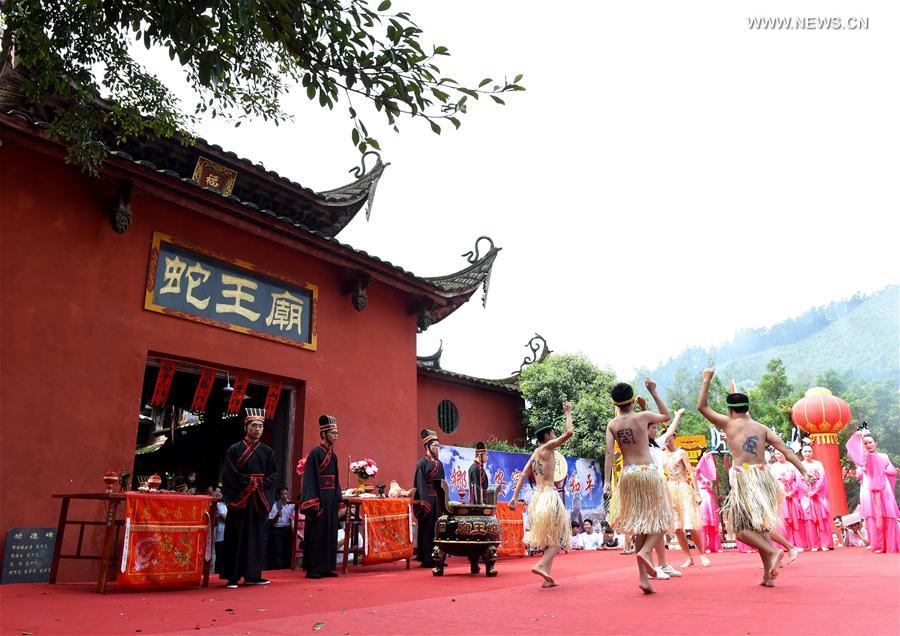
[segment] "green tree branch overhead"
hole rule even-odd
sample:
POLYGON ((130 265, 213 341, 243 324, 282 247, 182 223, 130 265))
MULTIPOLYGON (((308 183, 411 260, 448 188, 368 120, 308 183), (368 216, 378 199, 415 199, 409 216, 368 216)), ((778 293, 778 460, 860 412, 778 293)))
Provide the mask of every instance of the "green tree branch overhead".
POLYGON ((446 46, 426 46, 421 39, 423 32, 406 11, 391 13, 391 0, 383 0, 373 9, 368 0, 261 1, 225 0, 199 0, 189 3, 166 0, 89 0, 9 0, 2 5, 3 34, 0 69, 12 60, 25 75, 25 96, 33 104, 51 99, 60 107, 50 132, 70 143, 69 159, 94 173, 107 152, 106 129, 115 128, 118 143, 130 136, 150 138, 185 134, 200 115, 233 119, 236 126, 249 117, 281 123, 291 118, 282 108, 283 97, 299 83, 309 99, 332 110, 344 96, 351 121, 350 140, 361 153, 380 146, 353 105, 353 97, 372 104, 396 132, 401 118, 424 119, 437 135, 445 124, 458 128, 471 100, 488 97, 495 103, 505 104, 500 94, 525 90, 518 74, 511 80, 482 79, 477 85, 464 85, 442 74, 438 60, 451 54, 446 46), (185 112, 166 85, 131 57, 131 41, 139 41, 148 49, 160 47, 180 63, 197 98, 193 113, 185 112), (109 101, 109 110, 95 108, 100 97, 109 101))

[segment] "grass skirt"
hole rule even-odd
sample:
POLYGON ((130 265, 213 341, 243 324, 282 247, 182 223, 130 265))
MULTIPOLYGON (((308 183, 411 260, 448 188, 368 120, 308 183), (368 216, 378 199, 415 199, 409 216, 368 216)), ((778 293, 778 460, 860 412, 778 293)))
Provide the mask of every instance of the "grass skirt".
POLYGON ((541 550, 554 546, 558 546, 569 550, 572 531, 569 516, 556 489, 552 486, 543 486, 533 490, 528 507, 528 513, 531 529, 525 534, 524 542, 530 549, 541 550))
POLYGON ((670 524, 670 510, 666 495, 666 482, 658 468, 653 465, 629 465, 624 467, 618 484, 619 515, 618 524, 622 531, 642 535, 646 535, 665 532, 670 524))
POLYGON ((781 522, 780 509, 783 492, 779 482, 769 465, 746 465, 733 467, 730 472, 731 489, 722 510, 726 524, 732 535, 736 537, 738 533, 747 530, 763 533, 779 527, 781 522))
POLYGON ((699 507, 695 502, 695 494, 693 488, 687 482, 677 482, 669 480, 667 484, 669 497, 672 507, 674 529, 691 530, 700 528, 700 514, 699 507))

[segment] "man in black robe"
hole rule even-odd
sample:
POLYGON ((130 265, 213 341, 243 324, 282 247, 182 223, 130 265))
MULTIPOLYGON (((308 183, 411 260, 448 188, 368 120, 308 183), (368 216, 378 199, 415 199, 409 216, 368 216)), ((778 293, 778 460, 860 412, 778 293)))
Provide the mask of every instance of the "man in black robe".
POLYGON ((487 455, 488 452, 484 442, 478 441, 475 447, 475 458, 468 470, 469 503, 474 504, 481 504, 485 503, 486 493, 489 483, 486 469, 487 455))
POLYGON ((307 457, 302 483, 300 510, 305 516, 304 543, 302 567, 306 572, 306 577, 312 579, 337 576, 337 551, 338 509, 341 499, 341 492, 338 473, 338 460, 334 453, 334 443, 339 436, 335 417, 322 415, 319 420, 321 443, 310 451, 307 457))
POLYGON ((416 559, 420 562, 420 567, 434 567, 432 556, 434 544, 437 514, 436 503, 437 495, 434 485, 434 480, 441 480, 445 478, 444 468, 439 459, 439 452, 440 444, 434 431, 424 428, 421 432, 421 437, 425 450, 425 454, 417 463, 414 478, 417 499, 414 503, 414 512, 418 520, 417 551, 416 559))
POLYGON ((267 529, 266 522, 275 494, 276 482, 278 477, 274 451, 260 441, 264 428, 265 409, 246 409, 245 426, 246 435, 243 440, 231 446, 226 453, 223 481, 223 498, 228 507, 225 525, 222 568, 219 575, 228 582, 226 588, 237 588, 241 577, 247 585, 267 585, 269 581, 261 577, 264 558, 267 529))

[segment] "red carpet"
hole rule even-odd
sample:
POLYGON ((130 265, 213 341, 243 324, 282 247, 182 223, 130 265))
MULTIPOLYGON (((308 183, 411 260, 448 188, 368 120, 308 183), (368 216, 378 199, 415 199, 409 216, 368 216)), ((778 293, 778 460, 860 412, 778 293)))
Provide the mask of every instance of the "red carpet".
MULTIPOLYGON (((706 631, 718 634, 848 634, 870 636, 900 634, 900 555, 874 555, 862 549, 841 549, 829 553, 802 553, 798 561, 783 569, 774 589, 757 586, 762 574, 757 556, 733 553, 711 555, 713 566, 688 568, 682 578, 654 583, 659 593, 645 597, 638 589, 634 558, 611 552, 571 553, 557 558, 553 571, 561 587, 543 590, 529 570, 536 558, 500 560, 498 578, 470 577, 466 561, 452 558, 443 579, 423 569, 404 570, 402 564, 353 569, 346 577, 321 581, 306 581, 300 572, 272 572, 272 586, 227 590, 217 581, 208 589, 150 593, 113 592, 101 598, 86 584, 0 586, 0 634, 196 634, 292 634, 316 631, 325 634, 447 634, 455 632, 495 634, 534 633, 693 634, 706 631)), ((677 568, 679 553, 670 553, 677 568)))

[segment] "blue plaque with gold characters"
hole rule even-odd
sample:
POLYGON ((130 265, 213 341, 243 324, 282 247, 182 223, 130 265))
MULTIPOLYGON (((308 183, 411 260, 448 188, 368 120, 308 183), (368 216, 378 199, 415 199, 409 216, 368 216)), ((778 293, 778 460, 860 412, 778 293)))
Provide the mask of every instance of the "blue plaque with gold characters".
POLYGON ((318 287, 308 282, 294 280, 261 270, 248 262, 222 255, 158 232, 153 237, 148 279, 145 294, 145 309, 290 345, 313 350, 317 348, 317 326, 316 322, 318 287))

